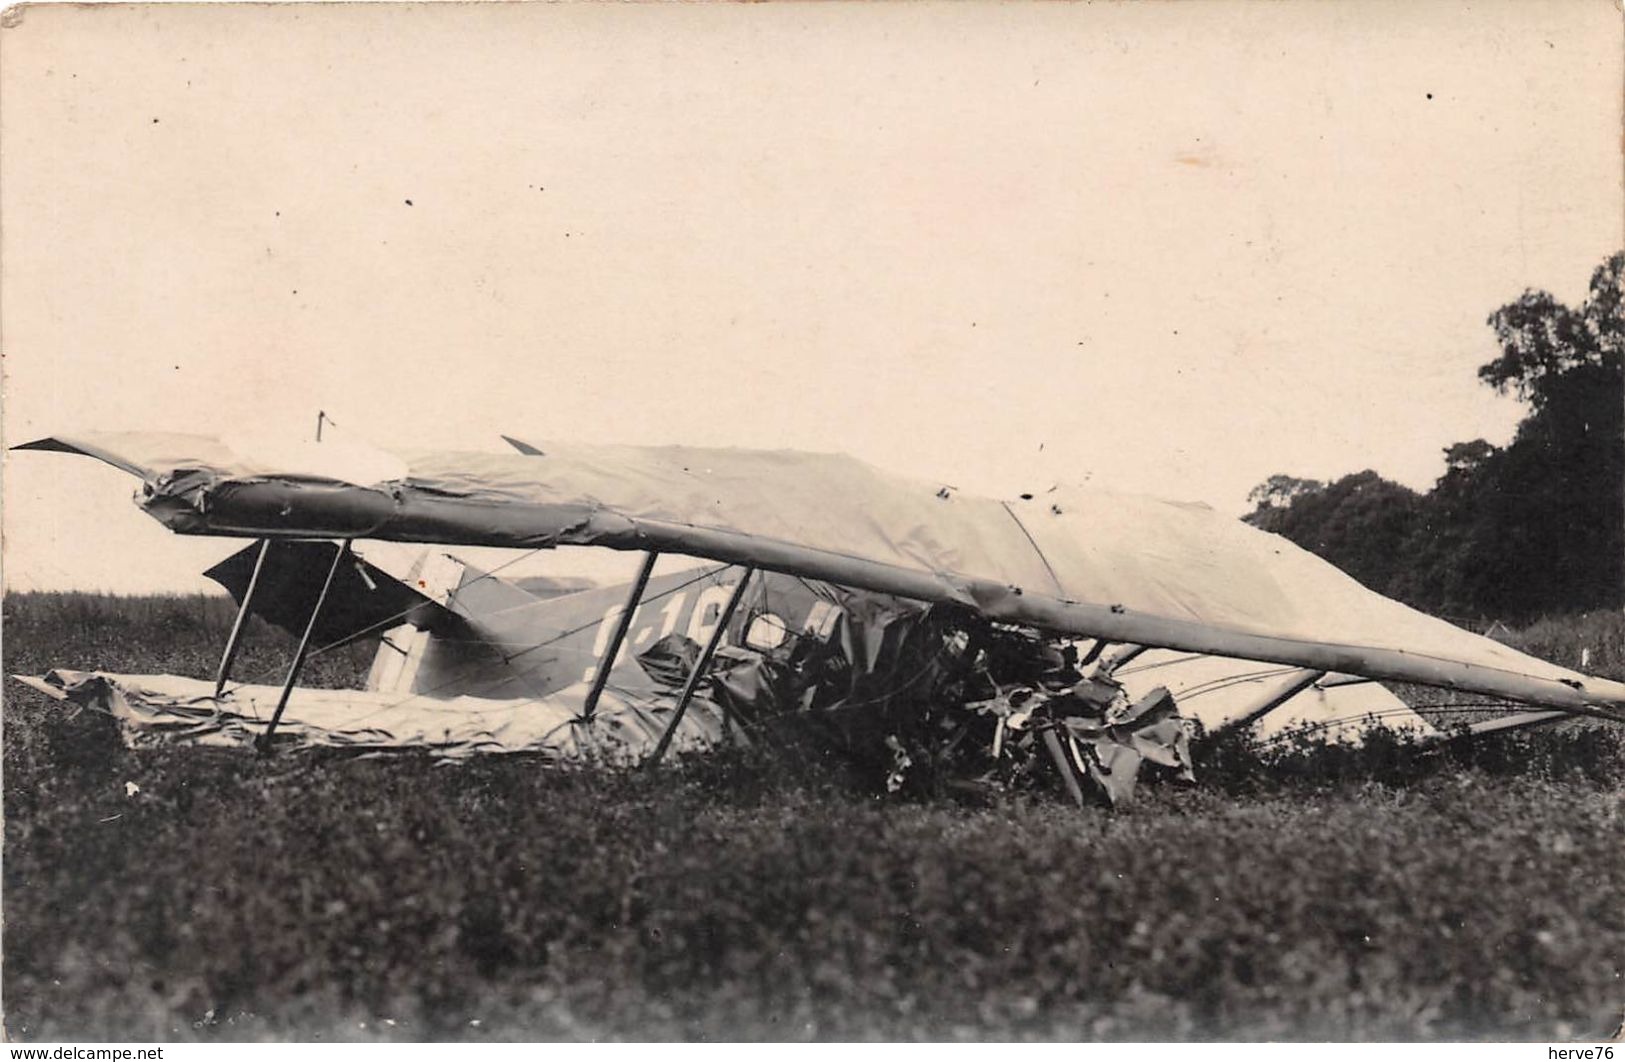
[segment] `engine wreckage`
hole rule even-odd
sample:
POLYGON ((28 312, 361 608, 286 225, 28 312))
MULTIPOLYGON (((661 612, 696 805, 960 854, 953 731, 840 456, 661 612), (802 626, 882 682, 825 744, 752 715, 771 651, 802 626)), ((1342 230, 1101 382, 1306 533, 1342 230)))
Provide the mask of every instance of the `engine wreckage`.
POLYGON ((650 764, 734 742, 774 742, 791 731, 883 767, 889 787, 944 765, 980 777, 1053 768, 1072 799, 1127 800, 1143 764, 1191 778, 1190 729, 1250 728, 1265 741, 1302 733, 1355 742, 1378 723, 1433 741, 1445 737, 1378 680, 1469 691, 1526 706, 1459 729, 1462 736, 1586 715, 1625 720, 1625 686, 1543 662, 1382 597, 1289 542, 1198 506, 1073 487, 1005 503, 887 474, 844 456, 789 453, 509 442, 516 451, 385 455, 327 442, 253 458, 211 438, 160 433, 50 437, 18 448, 91 455, 141 478, 140 507, 175 532, 257 540, 208 571, 240 604, 214 679, 59 670, 18 680, 55 698, 116 716, 129 742, 360 750, 425 749, 449 758, 496 752, 614 765, 650 764), (571 588, 484 571, 443 551, 458 545, 539 549, 590 545, 644 553, 638 576, 627 586, 571 588), (232 671, 250 614, 292 632, 299 644, 281 684, 236 683, 232 671), (308 657, 371 636, 379 643, 364 689, 333 690, 297 685, 308 657), (655 574, 661 554, 690 558, 690 568, 655 574))

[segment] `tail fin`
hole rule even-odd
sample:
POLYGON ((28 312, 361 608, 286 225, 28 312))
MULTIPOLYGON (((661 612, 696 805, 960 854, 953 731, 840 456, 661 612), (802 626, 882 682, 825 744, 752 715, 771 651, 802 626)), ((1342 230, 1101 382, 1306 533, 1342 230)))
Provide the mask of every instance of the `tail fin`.
MULTIPOLYGON (((403 558, 395 550, 379 551, 371 544, 355 549, 353 562, 340 566, 312 634, 317 646, 340 645, 406 623, 428 631, 448 633, 461 621, 446 604, 461 575, 461 565, 454 561, 456 572, 433 560, 444 555, 420 549, 403 551, 416 556, 403 558)), ((303 633, 317 601, 335 546, 329 542, 271 541, 251 606, 252 613, 298 637, 303 633)), ((252 577, 258 546, 252 544, 203 573, 226 589, 240 605, 252 577)))
MULTIPOLYGON (((593 594, 556 596, 559 588, 542 595, 469 565, 434 548, 371 541, 352 544, 353 562, 341 565, 312 635, 316 646, 333 647, 373 635, 381 640, 365 685, 368 690, 441 696, 541 697, 580 680, 583 667, 592 664, 591 643, 604 611, 593 594)), ((329 542, 272 541, 250 607, 256 615, 298 637, 308 623, 333 555, 329 542)), ((250 546, 205 572, 241 602, 251 579, 258 546, 250 546)), ((618 601, 622 590, 601 592, 618 601)))
MULTIPOLYGON (((434 678, 433 665, 426 674, 424 664, 444 654, 435 652, 435 637, 467 642, 468 622, 448 606, 463 577, 464 565, 448 555, 431 550, 380 543, 352 546, 353 562, 341 566, 317 620, 312 639, 320 647, 336 647, 371 635, 382 638, 364 688, 389 692, 411 693, 422 678, 434 678)), ((254 614, 298 637, 303 633, 317 601, 334 546, 328 542, 271 541, 250 608, 254 614)), ((232 555, 204 573, 227 590, 240 604, 252 577, 258 545, 232 555)))

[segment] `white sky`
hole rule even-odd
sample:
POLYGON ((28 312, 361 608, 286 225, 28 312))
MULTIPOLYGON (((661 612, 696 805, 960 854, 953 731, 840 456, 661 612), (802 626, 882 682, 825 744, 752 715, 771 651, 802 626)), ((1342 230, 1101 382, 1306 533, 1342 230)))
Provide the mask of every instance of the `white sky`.
MULTIPOLYGON (((1621 245, 1621 30, 1614 6, 1592 3, 628 4, 24 8, 0 34, 0 296, 5 443, 92 429, 310 432, 318 409, 382 446, 500 449, 499 432, 586 440, 844 450, 892 469, 1003 495, 1077 478, 1244 511, 1247 490, 1277 471, 1326 479, 1368 467, 1423 490, 1442 472, 1442 447, 1479 436, 1506 442, 1522 410, 1477 383, 1473 370, 1495 354, 1485 316, 1530 285, 1576 302, 1593 267, 1621 245)), ((172 537, 128 502, 134 481, 82 458, 8 453, 4 481, 5 584, 14 588, 205 589, 196 572, 237 545, 172 537)))

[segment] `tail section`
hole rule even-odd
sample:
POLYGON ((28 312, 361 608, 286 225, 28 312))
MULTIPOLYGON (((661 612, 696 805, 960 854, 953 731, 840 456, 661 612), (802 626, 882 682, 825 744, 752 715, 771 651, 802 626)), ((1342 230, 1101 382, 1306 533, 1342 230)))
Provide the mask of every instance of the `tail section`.
MULTIPOLYGON (((593 678, 625 603, 626 586, 580 589, 568 581, 529 579, 524 585, 484 571, 437 549, 367 541, 352 543, 353 561, 340 566, 317 620, 313 641, 319 647, 337 646, 366 636, 382 636, 365 688, 388 693, 495 698, 540 698, 593 678)), ((659 638, 675 632, 703 642, 713 628, 739 571, 715 565, 653 578, 636 613, 633 632, 615 661, 614 686, 627 691, 647 691, 653 684, 632 658, 659 638)), ((256 615, 298 637, 307 625, 332 558, 333 544, 319 541, 272 541, 250 607, 256 615)), ((258 545, 240 551, 204 573, 241 601, 251 580, 258 545)))
MULTIPOLYGON (((339 566, 313 632, 315 645, 337 646, 406 623, 431 631, 452 631, 459 621, 446 605, 459 574, 433 560, 435 555, 426 550, 358 543, 353 546, 351 562, 339 566)), ((251 606, 252 613, 298 637, 303 633, 320 594, 336 546, 328 541, 270 541, 251 606)), ((204 573, 241 603, 250 583, 259 546, 253 545, 227 558, 204 573)))

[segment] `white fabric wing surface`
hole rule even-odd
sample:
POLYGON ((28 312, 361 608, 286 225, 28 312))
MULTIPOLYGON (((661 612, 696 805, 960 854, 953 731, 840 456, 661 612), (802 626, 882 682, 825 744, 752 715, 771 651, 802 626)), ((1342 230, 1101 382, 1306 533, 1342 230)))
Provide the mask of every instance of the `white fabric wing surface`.
POLYGON ((796 452, 569 444, 528 438, 524 453, 451 452, 408 454, 406 478, 378 484, 312 483, 310 471, 279 471, 208 438, 129 434, 46 439, 28 447, 87 453, 144 476, 149 490, 143 503, 156 518, 186 533, 322 535, 489 545, 597 544, 623 549, 653 548, 766 567, 927 600, 961 602, 995 619, 1122 641, 1462 688, 1566 708, 1625 704, 1625 687, 1541 661, 1383 597, 1294 544, 1198 505, 1074 486, 1006 503, 879 471, 848 456, 796 452))

